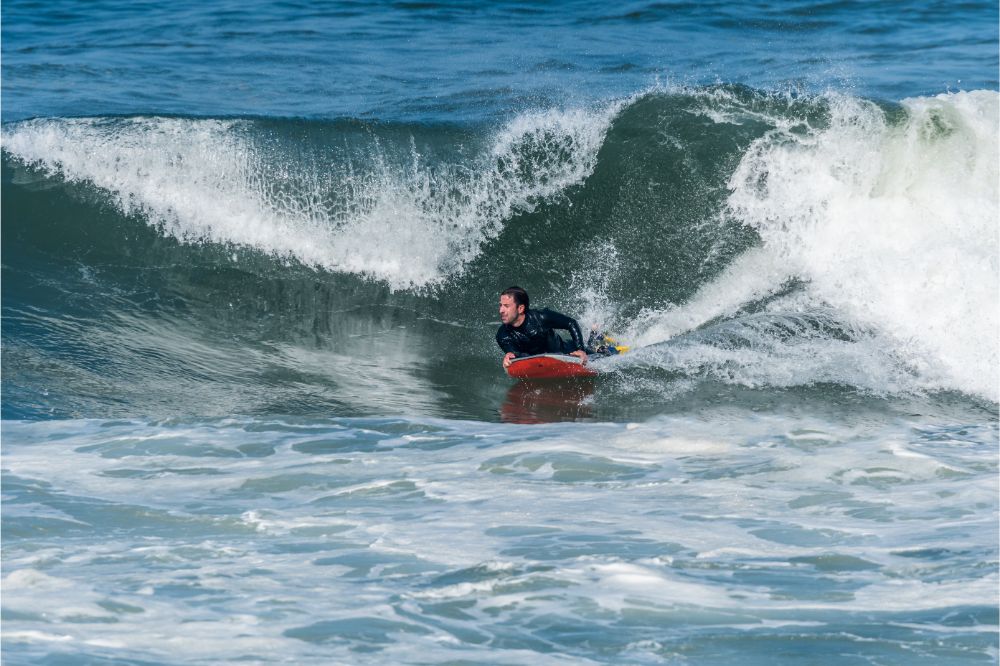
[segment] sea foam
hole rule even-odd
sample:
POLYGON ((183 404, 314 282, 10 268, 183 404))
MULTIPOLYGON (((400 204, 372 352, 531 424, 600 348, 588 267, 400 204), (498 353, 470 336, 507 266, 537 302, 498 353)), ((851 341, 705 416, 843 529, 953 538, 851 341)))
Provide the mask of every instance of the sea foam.
MULTIPOLYGON (((998 399, 998 140, 998 94, 987 90, 904 100, 897 111, 841 94, 828 94, 802 106, 803 114, 788 108, 766 117, 771 128, 749 145, 728 182, 729 196, 721 216, 755 229, 762 242, 740 255, 684 302, 645 311, 630 325, 626 338, 641 348, 628 364, 660 366, 748 386, 791 386, 816 383, 843 383, 881 394, 925 390, 957 390, 994 401, 998 399)), ((715 123, 730 125, 762 121, 762 109, 745 107, 730 95, 721 100, 711 96, 703 114, 715 123)))
POLYGON ((918 374, 924 387, 953 389, 998 400, 998 206, 997 202, 998 96, 995 92, 979 91, 904 100, 905 119, 893 122, 879 105, 847 97, 831 97, 829 127, 805 133, 776 130, 753 143, 731 178, 729 205, 734 215, 757 230, 765 244, 797 277, 808 281, 808 291, 820 302, 831 305, 850 320, 876 330, 904 363, 918 374))

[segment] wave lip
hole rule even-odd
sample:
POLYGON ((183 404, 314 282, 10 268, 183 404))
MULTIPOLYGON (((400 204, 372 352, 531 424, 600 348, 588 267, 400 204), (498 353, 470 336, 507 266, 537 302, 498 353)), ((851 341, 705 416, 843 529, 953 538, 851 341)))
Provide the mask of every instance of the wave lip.
POLYGON ((829 304, 853 321, 878 331, 900 360, 916 370, 926 388, 958 390, 997 401, 1000 376, 998 369, 998 195, 998 94, 988 90, 903 100, 904 117, 898 121, 872 102, 830 95, 830 126, 802 133, 781 127, 753 142, 730 180, 729 210, 743 222, 757 230, 766 246, 791 267, 818 301, 829 304))
POLYGON ((455 274, 480 253, 483 243, 499 234, 510 215, 533 210, 536 205, 583 181, 594 169, 599 148, 620 103, 593 110, 553 111, 521 114, 493 137, 492 144, 469 163, 435 161, 421 154, 414 140, 403 161, 374 139, 361 152, 338 162, 331 146, 311 147, 318 153, 305 160, 255 139, 253 122, 149 117, 118 119, 38 119, 10 125, 3 148, 17 160, 72 182, 89 183, 108 193, 123 214, 139 214, 171 236, 188 243, 212 242, 247 247, 332 271, 356 274, 388 283, 392 288, 419 288, 437 284, 455 274))

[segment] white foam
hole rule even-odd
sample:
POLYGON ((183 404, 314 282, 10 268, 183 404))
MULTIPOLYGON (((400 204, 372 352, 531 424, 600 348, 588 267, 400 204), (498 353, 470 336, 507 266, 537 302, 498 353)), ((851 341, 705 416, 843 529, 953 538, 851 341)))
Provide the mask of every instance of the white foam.
POLYGON ((25 631, 4 632, 5 639, 12 641, 39 642, 69 642, 74 640, 72 636, 61 634, 54 634, 40 631, 31 630, 25 631))
POLYGON ((3 577, 3 609, 65 621, 78 621, 82 619, 90 622, 111 619, 113 614, 98 604, 103 598, 90 585, 65 578, 56 577, 34 569, 18 569, 3 577))
POLYGON ((904 100, 907 116, 902 123, 892 123, 878 106, 852 98, 829 96, 831 119, 827 129, 805 133, 776 130, 752 144, 732 178, 729 205, 736 216, 759 232, 767 248, 804 281, 817 301, 831 305, 848 319, 878 331, 882 342, 915 371, 921 387, 954 389, 996 400, 998 396, 998 205, 998 98, 994 91, 978 91, 904 100))
POLYGON ((623 562, 592 564, 581 570, 567 569, 560 573, 580 584, 588 582, 593 586, 591 593, 595 601, 603 607, 617 611, 633 605, 635 599, 642 599, 657 605, 670 606, 694 603, 702 607, 719 608, 731 608, 743 602, 733 599, 727 591, 717 586, 712 586, 671 576, 668 569, 659 569, 623 562))
POLYGON ((677 335, 697 328, 705 323, 722 316, 732 314, 747 303, 764 297, 774 292, 790 277, 789 271, 768 248, 755 248, 742 255, 726 268, 720 276, 703 286, 687 301, 681 306, 669 307, 662 310, 647 310, 637 318, 627 336, 638 346, 646 346, 667 340, 677 335))
MULTIPOLYGON (((729 213, 758 231, 764 244, 746 252, 684 303, 641 313, 624 336, 638 348, 622 361, 627 365, 668 367, 690 376, 704 376, 746 386, 795 386, 825 382, 849 384, 881 395, 918 390, 955 389, 997 401, 1000 389, 998 249, 998 94, 982 91, 905 100, 903 120, 892 120, 876 104, 832 94, 818 101, 830 107, 828 127, 816 129, 814 120, 789 114, 766 116, 773 129, 750 146, 730 181, 729 213), (766 297, 765 315, 747 315, 741 310, 766 297), (786 295, 774 296, 794 279, 805 286, 786 295), (694 338, 676 338, 697 329, 694 338)), ((763 118, 725 92, 715 92, 706 99, 727 112, 716 121, 741 123, 744 117, 763 118)))

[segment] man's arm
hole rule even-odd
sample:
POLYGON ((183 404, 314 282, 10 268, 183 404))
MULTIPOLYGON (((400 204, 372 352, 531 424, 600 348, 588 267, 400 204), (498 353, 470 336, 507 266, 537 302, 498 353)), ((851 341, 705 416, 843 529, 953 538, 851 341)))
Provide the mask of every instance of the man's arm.
POLYGON ((556 329, 567 330, 570 334, 575 351, 584 350, 585 347, 581 330, 579 324, 575 319, 554 311, 545 309, 538 312, 543 316, 543 320, 546 326, 556 329))
POLYGON ((498 345, 505 354, 502 360, 502 364, 505 369, 509 366, 513 359, 526 355, 517 352, 513 341, 507 333, 505 326, 501 326, 498 330, 496 337, 498 345))
POLYGON ((508 335, 504 326, 501 326, 498 330, 496 336, 496 341, 501 350, 507 353, 512 353, 517 354, 517 350, 515 347, 513 339, 508 335))

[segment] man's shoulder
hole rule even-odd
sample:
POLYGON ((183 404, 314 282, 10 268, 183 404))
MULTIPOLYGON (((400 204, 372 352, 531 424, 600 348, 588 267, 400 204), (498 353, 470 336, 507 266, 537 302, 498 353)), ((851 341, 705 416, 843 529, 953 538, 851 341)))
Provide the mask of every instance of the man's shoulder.
POLYGON ((554 318, 559 319, 566 316, 562 314, 549 308, 541 308, 536 310, 532 311, 536 313, 537 318, 544 321, 554 318))

